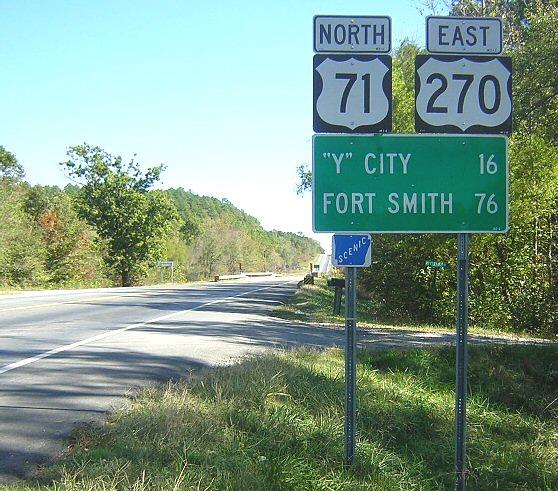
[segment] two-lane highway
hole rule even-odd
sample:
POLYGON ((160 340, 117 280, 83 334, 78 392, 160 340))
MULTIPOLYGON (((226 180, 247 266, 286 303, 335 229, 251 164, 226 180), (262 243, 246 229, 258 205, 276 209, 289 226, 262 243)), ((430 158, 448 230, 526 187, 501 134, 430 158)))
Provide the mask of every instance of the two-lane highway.
POLYGON ((341 333, 297 326, 267 316, 270 310, 293 293, 299 278, 273 277, 180 287, 154 287, 27 293, 0 297, 0 482, 26 476, 33 467, 54 457, 64 449, 64 441, 76 423, 103 419, 105 411, 123 404, 123 397, 129 390, 157 381, 184 376, 193 368, 224 363, 243 355, 275 347, 304 344, 317 346, 339 345, 342 341, 341 333))

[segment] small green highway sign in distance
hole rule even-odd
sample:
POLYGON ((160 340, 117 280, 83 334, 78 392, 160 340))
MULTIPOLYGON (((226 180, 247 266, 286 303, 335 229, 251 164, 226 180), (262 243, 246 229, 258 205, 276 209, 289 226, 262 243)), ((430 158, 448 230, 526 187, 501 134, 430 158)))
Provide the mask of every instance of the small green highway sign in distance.
POLYGON ((445 269, 448 268, 448 263, 446 262, 440 261, 426 260, 425 263, 425 265, 429 267, 445 269))
POLYGON ((503 233, 508 230, 508 186, 507 137, 498 135, 373 135, 313 135, 313 228, 315 232, 358 233, 503 233))

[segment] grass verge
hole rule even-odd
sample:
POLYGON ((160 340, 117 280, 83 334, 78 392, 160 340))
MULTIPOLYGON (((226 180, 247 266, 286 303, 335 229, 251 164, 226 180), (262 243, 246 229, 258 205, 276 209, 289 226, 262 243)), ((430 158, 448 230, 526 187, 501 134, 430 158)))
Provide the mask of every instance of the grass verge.
MULTIPOLYGON (((327 286, 326 278, 315 278, 315 285, 302 285, 288 303, 278 307, 273 311, 272 315, 286 320, 326 324, 344 325, 344 297, 340 316, 332 313, 334 298, 334 289, 327 286)), ((455 326, 448 326, 428 324, 400 324, 394 325, 381 322, 377 319, 373 302, 369 300, 359 298, 357 304, 358 328, 376 327, 389 328, 400 330, 418 330, 426 332, 436 332, 455 333, 455 326)), ((471 334, 504 336, 511 337, 516 336, 531 337, 538 337, 530 333, 521 331, 515 332, 493 329, 472 325, 467 329, 471 334)))
MULTIPOLYGON (((75 448, 67 458, 42 472, 39 482, 11 486, 12 490, 60 489, 75 490, 157 489, 224 490, 436 490, 453 488, 454 351, 448 347, 429 350, 359 352, 358 397, 357 463, 349 472, 342 469, 344 382, 343 354, 340 350, 316 351, 307 350, 265 355, 248 359, 237 365, 203 372, 188 383, 174 383, 146 390, 130 402, 130 408, 111 415, 106 426, 78 431, 75 448)), ((472 471, 470 489, 516 489, 545 490, 558 489, 558 348, 554 346, 502 346, 494 347, 471 347, 469 364, 468 453, 472 471)))

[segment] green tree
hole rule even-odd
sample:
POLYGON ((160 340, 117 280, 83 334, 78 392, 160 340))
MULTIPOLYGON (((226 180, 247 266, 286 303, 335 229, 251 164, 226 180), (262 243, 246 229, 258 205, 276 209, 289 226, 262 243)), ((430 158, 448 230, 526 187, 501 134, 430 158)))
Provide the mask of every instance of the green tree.
POLYGON ((21 164, 19 164, 14 154, 8 151, 2 146, 0 144, 0 180, 5 181, 15 182, 19 182, 24 176, 24 170, 21 164))
POLYGON ((542 135, 549 141, 558 141, 558 71, 556 67, 558 60, 558 2, 554 1, 553 5, 542 2, 533 2, 537 5, 521 11, 520 42, 513 53, 514 75, 514 122, 516 132, 529 135, 535 133, 542 135))
MULTIPOLYGON (((209 219, 205 224, 201 233, 192 243, 189 261, 189 269, 193 278, 209 278, 217 274, 222 274, 229 273, 222 266, 224 248, 223 235, 225 223, 223 219, 209 219)), ((227 224, 227 228, 231 226, 227 224)))
MULTIPOLYGON (((513 58, 514 132, 509 141, 510 193, 510 231, 504 235, 474 235, 471 245, 470 293, 470 323, 505 329, 523 329, 531 332, 558 333, 558 250, 556 239, 558 232, 558 156, 556 143, 558 132, 558 80, 554 61, 558 59, 558 3, 554 1, 511 2, 504 0, 484 1, 484 14, 503 16, 506 51, 513 58)), ((422 321, 432 317, 431 302, 434 297, 434 320, 448 324, 453 322, 455 290, 455 237, 431 234, 420 236, 378 236, 374 242, 375 260, 372 269, 363 271, 361 280, 367 294, 377 300, 377 314, 383 319, 422 321), (438 274, 435 291, 432 296, 433 273, 423 266, 425 259, 446 260, 451 268, 438 274)), ((412 58, 417 48, 406 47, 408 58, 403 60, 404 50, 399 49, 394 59, 394 131, 409 131, 413 74, 412 58)), ((482 15, 481 2, 473 0, 451 2, 451 15, 482 15)))
POLYGON ((82 185, 77 197, 78 211, 86 220, 96 228, 98 234, 105 242, 107 253, 105 257, 106 264, 117 272, 122 286, 128 286, 144 275, 150 263, 161 257, 165 239, 178 218, 176 208, 163 192, 151 190, 164 169, 163 165, 153 167, 143 173, 138 163, 133 159, 125 164, 120 156, 113 156, 100 148, 85 144, 69 148, 68 154, 69 160, 61 164, 72 178, 82 185))
MULTIPOLYGON (((475 322, 502 327, 513 326, 533 332, 558 333, 558 248, 556 244, 558 233, 558 155, 557 149, 558 131, 558 74, 555 67, 558 56, 558 2, 554 0, 493 0, 484 4, 484 13, 503 17, 507 52, 513 59, 514 131, 509 143, 510 179, 510 229, 507 235, 498 237, 482 236, 475 237, 472 246, 471 289, 471 312, 475 322)), ((480 15, 480 2, 460 0, 454 3, 452 13, 464 15, 480 15)))
POLYGON ((97 285, 105 283, 101 249, 103 243, 96 239, 95 231, 83 219, 78 216, 70 194, 54 186, 37 186, 28 188, 24 202, 24 207, 42 233, 43 243, 46 248, 45 268, 48 273, 50 282, 56 285, 72 286, 97 285))
POLYGON ((408 41, 403 41, 397 50, 393 59, 393 82, 392 86, 393 102, 393 130, 397 133, 414 133, 414 105, 415 91, 414 68, 415 58, 420 52, 419 47, 408 41))
POLYGON ((296 186, 296 193, 299 195, 303 195, 305 192, 310 190, 312 185, 312 173, 307 164, 300 164, 296 169, 297 176, 298 178, 298 182, 296 186))
POLYGON ((189 191, 179 188, 165 191, 175 203, 184 224, 182 228, 183 239, 188 246, 188 260, 187 269, 189 278, 209 277, 220 274, 267 270, 278 271, 290 271, 297 270, 314 258, 322 250, 317 242, 300 234, 264 230, 258 220, 237 208, 225 198, 221 200, 206 196, 199 196, 189 191))
POLYGON ((17 185, 0 179, 0 223, 0 284, 23 287, 40 286, 46 279, 44 268, 45 250, 39 230, 25 212, 23 208, 23 201, 24 191, 22 185, 17 185))

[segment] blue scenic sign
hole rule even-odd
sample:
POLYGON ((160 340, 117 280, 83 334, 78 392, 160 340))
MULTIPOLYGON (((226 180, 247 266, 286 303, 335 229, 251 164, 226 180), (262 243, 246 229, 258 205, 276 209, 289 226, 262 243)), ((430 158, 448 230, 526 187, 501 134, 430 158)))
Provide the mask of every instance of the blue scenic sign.
POLYGON ((334 234, 332 241, 332 265, 340 267, 366 267, 371 265, 372 247, 372 237, 368 234, 360 234, 350 235, 334 234))

